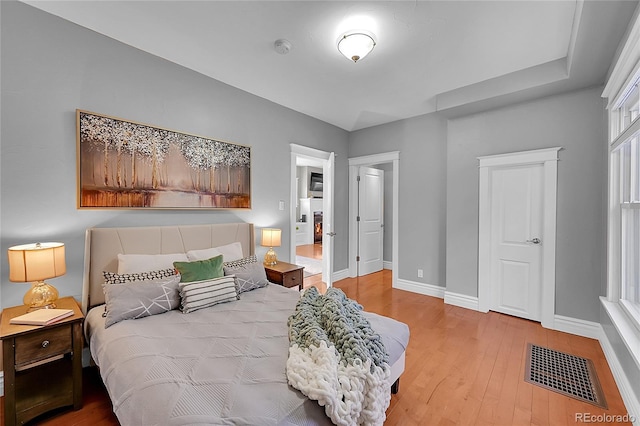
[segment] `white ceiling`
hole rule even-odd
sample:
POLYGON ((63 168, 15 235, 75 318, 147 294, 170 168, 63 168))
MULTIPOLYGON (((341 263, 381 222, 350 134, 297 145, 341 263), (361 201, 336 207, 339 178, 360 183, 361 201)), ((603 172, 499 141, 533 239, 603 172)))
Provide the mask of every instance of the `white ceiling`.
POLYGON ((261 97, 350 131, 435 111, 466 111, 471 106, 497 106, 501 100, 518 101, 518 94, 528 97, 603 83, 614 52, 636 5, 637 1, 417 1, 25 1, 28 4, 261 97), (353 29, 364 29, 375 33, 377 45, 370 55, 356 64, 340 55, 335 45, 341 33, 353 29), (294 46, 286 56, 276 53, 272 44, 281 37, 289 40, 294 46))

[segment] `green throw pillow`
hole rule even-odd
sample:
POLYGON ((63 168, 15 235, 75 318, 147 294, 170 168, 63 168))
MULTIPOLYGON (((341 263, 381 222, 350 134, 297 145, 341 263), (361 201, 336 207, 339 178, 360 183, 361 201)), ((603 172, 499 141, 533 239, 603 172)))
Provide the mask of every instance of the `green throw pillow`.
POLYGON ((205 260, 186 262, 177 261, 173 263, 174 266, 181 275, 181 282, 189 282, 207 280, 224 276, 223 263, 223 255, 219 255, 212 258, 205 260))

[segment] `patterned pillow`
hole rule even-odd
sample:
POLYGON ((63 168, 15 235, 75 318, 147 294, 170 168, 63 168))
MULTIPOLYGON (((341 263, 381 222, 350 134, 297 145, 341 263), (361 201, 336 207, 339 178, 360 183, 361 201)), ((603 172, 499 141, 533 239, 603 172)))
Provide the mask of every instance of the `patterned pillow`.
POLYGON ((235 283, 234 276, 225 276, 208 280, 188 282, 183 282, 179 283, 181 302, 181 309, 183 313, 189 313, 221 303, 234 301, 239 299, 239 295, 235 283))
POLYGON ((253 255, 236 260, 232 261, 224 262, 224 267, 235 268, 246 265, 251 263, 255 263, 259 260, 257 260, 257 256, 255 254, 253 255))
MULTIPOLYGON (((105 285, 120 284, 125 284, 145 282, 155 280, 160 280, 164 278, 168 278, 176 275, 177 271, 173 268, 169 269, 165 269, 161 270, 126 274, 119 274, 111 272, 103 271, 103 275, 105 279, 102 290, 106 292, 105 285)), ((106 303, 102 317, 107 317, 107 306, 106 303)))
POLYGON ((249 291, 266 286, 269 282, 263 265, 257 261, 257 259, 255 255, 233 262, 224 262, 224 272, 226 276, 235 275, 236 285, 237 285, 239 294, 244 292, 249 291))
POLYGON ((106 309, 105 316, 105 328, 123 320, 136 319, 167 312, 177 308, 180 304, 179 287, 180 275, 175 275, 160 280, 142 281, 134 281, 127 284, 104 284, 106 309))
POLYGON ((119 274, 111 272, 103 271, 103 275, 105 279, 105 284, 125 284, 133 282, 139 282, 162 279, 163 278, 167 278, 177 274, 176 268, 167 269, 145 272, 123 274, 119 274))

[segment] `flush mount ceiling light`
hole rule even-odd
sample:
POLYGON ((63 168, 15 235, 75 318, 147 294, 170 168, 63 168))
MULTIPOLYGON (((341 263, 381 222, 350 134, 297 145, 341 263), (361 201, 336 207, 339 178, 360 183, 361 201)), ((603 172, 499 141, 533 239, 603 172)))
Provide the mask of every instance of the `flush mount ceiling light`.
POLYGON ((353 31, 343 35, 339 38, 337 46, 339 51, 348 59, 352 60, 355 63, 362 59, 372 51, 376 44, 376 43, 372 35, 362 31, 353 31))

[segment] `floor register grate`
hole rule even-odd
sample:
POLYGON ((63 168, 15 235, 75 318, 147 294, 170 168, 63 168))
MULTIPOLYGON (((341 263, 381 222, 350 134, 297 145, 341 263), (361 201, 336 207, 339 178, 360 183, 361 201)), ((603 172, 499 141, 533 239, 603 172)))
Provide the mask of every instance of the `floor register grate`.
POLYGON ((592 360, 542 347, 529 343, 527 350, 527 359, 525 375, 525 381, 527 382, 606 409, 607 405, 592 360))

